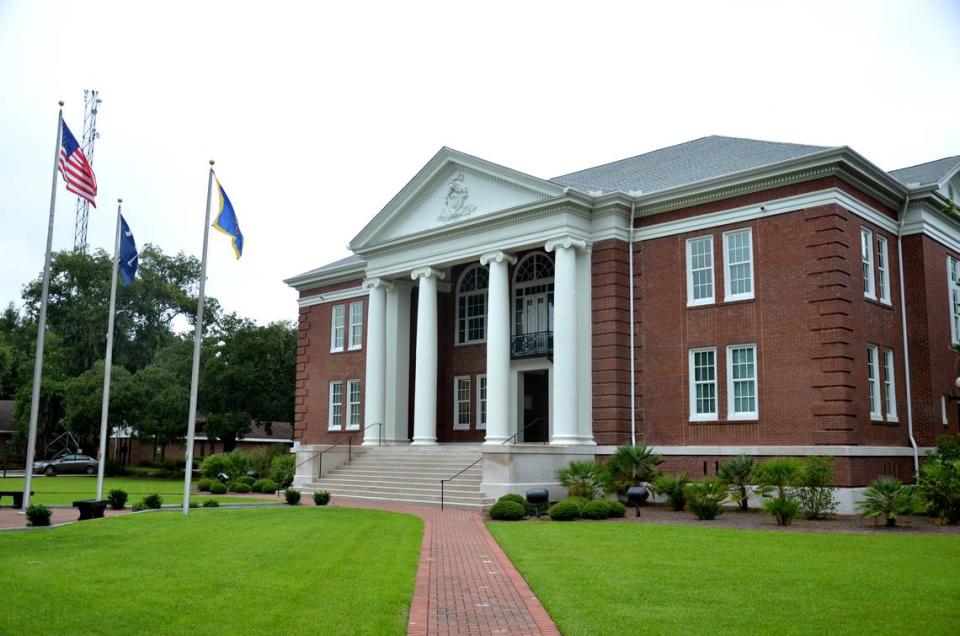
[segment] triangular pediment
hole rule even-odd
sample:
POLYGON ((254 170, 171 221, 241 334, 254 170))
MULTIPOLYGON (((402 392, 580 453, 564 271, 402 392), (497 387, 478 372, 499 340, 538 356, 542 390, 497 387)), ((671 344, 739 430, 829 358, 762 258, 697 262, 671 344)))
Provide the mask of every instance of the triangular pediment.
POLYGON ((384 244, 399 239, 471 221, 506 210, 523 207, 561 195, 564 188, 548 182, 444 147, 360 233, 350 244, 351 249, 356 250, 384 244))

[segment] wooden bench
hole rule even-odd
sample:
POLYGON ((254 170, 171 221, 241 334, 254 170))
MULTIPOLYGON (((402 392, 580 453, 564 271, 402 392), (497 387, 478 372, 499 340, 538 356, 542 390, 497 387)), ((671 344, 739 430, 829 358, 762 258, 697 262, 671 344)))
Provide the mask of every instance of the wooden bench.
POLYGON ((110 500, 84 500, 74 501, 72 505, 80 510, 80 514, 79 520, 86 520, 104 517, 105 509, 110 500))
MULTIPOLYGON (((23 507, 23 493, 22 489, 17 491, 0 491, 0 501, 3 497, 8 496, 12 497, 13 501, 13 507, 19 509, 23 507)), ((35 493, 31 490, 30 494, 31 498, 35 493)))

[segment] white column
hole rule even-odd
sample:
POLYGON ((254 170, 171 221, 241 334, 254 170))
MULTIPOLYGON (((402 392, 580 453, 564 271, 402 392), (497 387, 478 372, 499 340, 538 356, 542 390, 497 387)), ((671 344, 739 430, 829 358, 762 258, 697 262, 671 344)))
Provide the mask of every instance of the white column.
POLYGON ((409 442, 408 417, 409 384, 411 292, 412 283, 408 282, 394 281, 387 292, 386 326, 387 330, 386 345, 386 397, 384 442, 388 444, 400 444, 409 442))
POLYGON ((487 423, 485 444, 499 445, 509 437, 510 413, 510 387, 509 383, 510 367, 510 298, 508 278, 508 265, 516 262, 516 257, 502 252, 494 252, 482 255, 480 262, 482 266, 489 266, 488 300, 486 333, 487 423))
POLYGON ((378 278, 364 280, 364 286, 369 290, 367 318, 365 388, 364 415, 364 433, 363 445, 378 445, 380 439, 384 437, 385 401, 386 361, 386 291, 389 284, 378 278))
POLYGON ((592 423, 592 399, 593 393, 592 368, 592 247, 588 244, 578 259, 577 277, 578 309, 578 372, 579 428, 580 442, 584 444, 595 445, 592 423))
POLYGON ((554 319, 554 342, 553 365, 554 378, 552 395, 553 427, 550 443, 556 445, 567 445, 580 443, 580 437, 578 421, 579 411, 578 389, 577 385, 579 349, 578 334, 577 251, 585 247, 585 242, 569 237, 563 237, 546 242, 545 250, 555 252, 554 319))
POLYGON ((437 310, 437 280, 443 278, 443 273, 429 267, 414 270, 411 274, 412 280, 419 280, 415 369, 414 412, 414 432, 412 445, 429 445, 436 444, 437 385, 437 367, 438 333, 437 310))

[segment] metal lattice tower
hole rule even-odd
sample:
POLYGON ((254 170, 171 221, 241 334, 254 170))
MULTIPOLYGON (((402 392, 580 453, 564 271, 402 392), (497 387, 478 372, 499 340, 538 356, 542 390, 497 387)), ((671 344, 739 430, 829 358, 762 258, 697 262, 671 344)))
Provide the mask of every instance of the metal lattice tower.
MULTIPOLYGON (((96 125, 97 116, 101 100, 97 90, 84 90, 84 103, 85 109, 82 139, 82 149, 89 163, 93 165, 95 141, 99 136, 96 125)), ((85 252, 87 248, 87 233, 90 203, 81 197, 77 197, 76 205, 75 222, 74 251, 85 252)))

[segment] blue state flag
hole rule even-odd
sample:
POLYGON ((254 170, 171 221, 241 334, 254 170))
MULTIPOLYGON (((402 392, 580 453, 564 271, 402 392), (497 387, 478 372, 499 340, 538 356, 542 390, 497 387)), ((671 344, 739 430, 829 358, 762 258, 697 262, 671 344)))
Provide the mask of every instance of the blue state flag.
POLYGON ((119 254, 119 271, 122 279, 122 283, 125 287, 133 282, 138 268, 138 253, 134 237, 126 221, 121 215, 120 219, 121 223, 121 232, 119 254))
POLYGON ((215 221, 213 227, 226 234, 232 237, 232 244, 237 260, 242 256, 244 238, 232 205, 219 180, 217 180, 217 184, 219 192, 219 211, 215 221))

